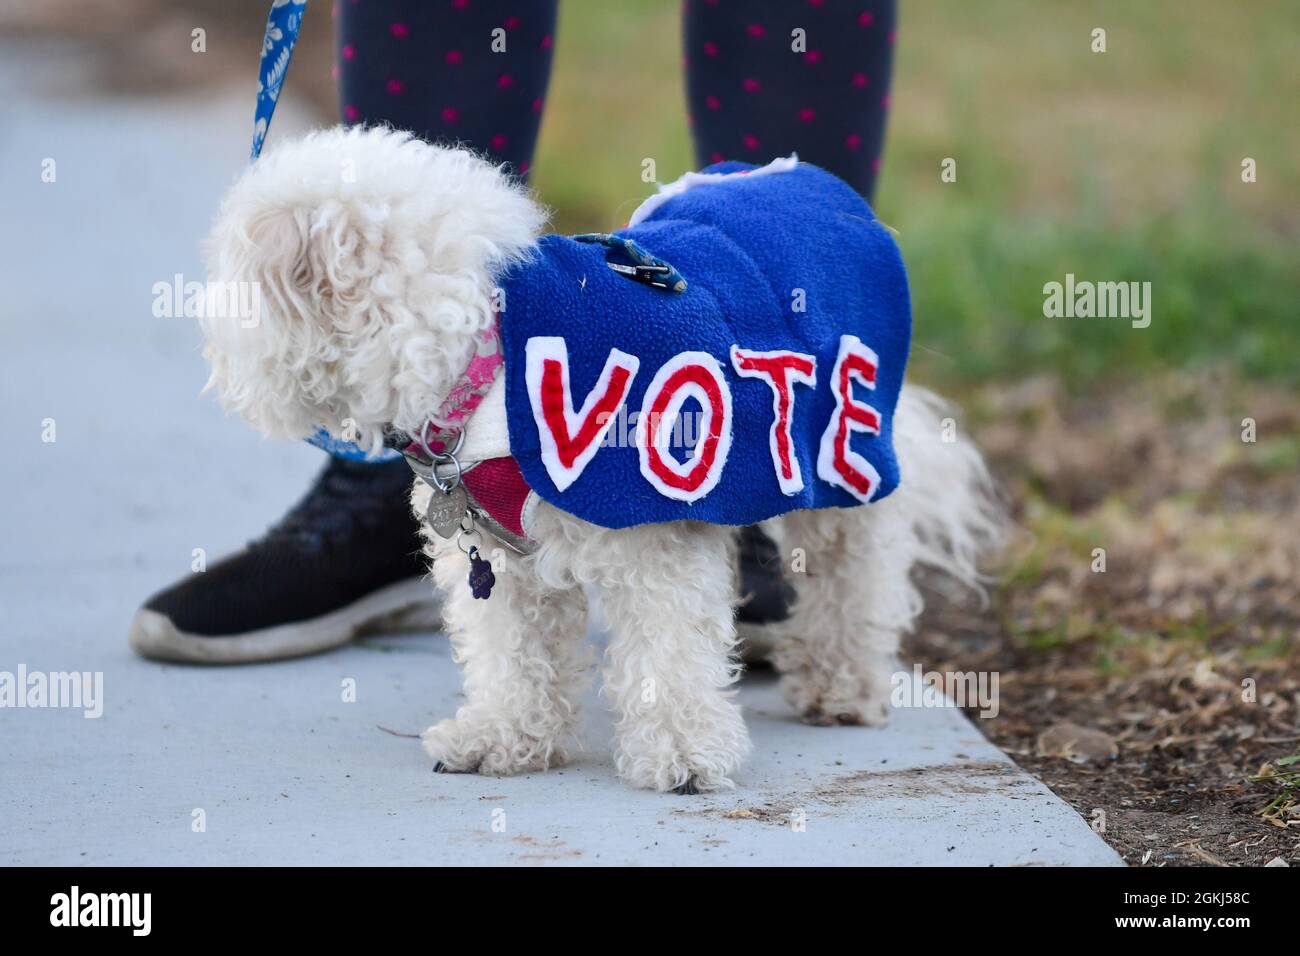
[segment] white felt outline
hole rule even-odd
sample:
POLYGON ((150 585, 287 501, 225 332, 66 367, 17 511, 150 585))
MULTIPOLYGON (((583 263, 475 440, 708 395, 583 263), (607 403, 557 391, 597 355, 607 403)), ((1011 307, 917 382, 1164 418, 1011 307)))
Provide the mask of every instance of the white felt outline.
MULTIPOLYGON (((869 361, 879 373, 879 360, 877 354, 853 335, 842 335, 835 365, 832 373, 831 384, 836 404, 835 411, 822 436, 819 449, 817 469, 819 478, 832 485, 844 489, 864 503, 868 503, 879 489, 881 478, 876 469, 861 455, 853 451, 847 438, 845 445, 845 461, 867 477, 870 482, 870 489, 864 496, 840 475, 834 466, 834 439, 847 402, 869 410, 883 421, 883 417, 875 407, 854 399, 851 393, 853 380, 874 391, 875 383, 866 381, 859 373, 851 372, 847 396, 840 391, 841 368, 848 355, 855 354, 869 361)), ((879 434, 879 430, 870 428, 853 419, 848 419, 849 438, 854 433, 879 434)))
POLYGON ((769 432, 769 447, 776 478, 781 491, 787 496, 796 495, 805 488, 793 435, 793 425, 795 409, 795 384, 816 385, 816 356, 789 350, 757 351, 743 349, 737 344, 733 344, 730 351, 733 368, 739 377, 766 380, 772 393, 773 420, 769 432), (783 474, 778 449, 778 435, 780 427, 780 392, 773 377, 760 370, 743 368, 740 363, 743 358, 771 359, 794 358, 809 361, 813 367, 812 372, 808 374, 787 366, 787 381, 789 385, 790 403, 789 412, 785 425, 787 444, 790 450, 791 476, 788 480, 783 474))
MULTIPOLYGON (((710 353, 699 351, 680 352, 662 365, 647 388, 637 422, 636 442, 641 473, 660 494, 672 499, 691 503, 704 497, 716 487, 725 468, 732 441, 733 408, 731 391, 721 365, 710 353), (650 468, 650 438, 648 434, 653 404, 669 378, 679 370, 690 365, 700 365, 716 380, 722 400, 724 421, 718 439, 716 458, 701 485, 692 491, 673 487, 664 483, 650 468)), ((696 454, 713 425, 713 406, 699 386, 689 382, 674 394, 653 436, 655 450, 666 467, 684 478, 695 465, 696 454), (696 446, 686 462, 679 462, 670 452, 664 439, 666 430, 670 433, 682 406, 689 396, 696 398, 704 412, 696 446)))
POLYGON ((797 152, 787 157, 776 158, 764 166, 753 169, 728 173, 705 173, 689 171, 673 182, 660 185, 657 192, 646 198, 632 213, 628 223, 629 227, 638 225, 671 199, 695 187, 738 181, 747 177, 768 175, 793 171, 799 164, 797 152))
POLYGON ((567 343, 560 336, 533 336, 528 339, 525 348, 526 363, 525 382, 534 419, 538 430, 541 459, 558 491, 563 492, 577 480, 603 443, 606 435, 618 417, 618 410, 625 402, 640 366, 640 358, 615 348, 611 349, 597 382, 588 393, 580 410, 575 413, 573 409, 567 343), (588 447, 579 453, 571 467, 565 467, 558 456, 558 447, 547 423, 541 402, 541 388, 544 364, 548 360, 557 360, 561 364, 564 402, 563 413, 571 435, 575 432, 607 387, 616 367, 625 368, 630 374, 623 397, 604 423, 600 424, 597 433, 588 447))

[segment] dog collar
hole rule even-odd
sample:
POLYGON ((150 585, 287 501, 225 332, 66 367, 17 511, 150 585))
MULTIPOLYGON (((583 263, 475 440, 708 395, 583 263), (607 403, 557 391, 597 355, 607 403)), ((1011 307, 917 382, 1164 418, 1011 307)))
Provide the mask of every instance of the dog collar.
POLYGON ((476 338, 475 351, 466 369, 438 409, 431 414, 424 427, 424 433, 414 443, 416 450, 441 452, 453 443, 463 431, 466 422, 481 403, 503 365, 503 359, 498 325, 495 320, 492 327, 481 332, 476 338))
POLYGON ((498 326, 495 321, 492 327, 484 330, 476 337, 474 353, 468 365, 439 407, 426 419, 422 434, 412 435, 393 428, 386 432, 384 444, 406 456, 425 460, 440 455, 459 442, 467 421, 480 405, 503 365, 503 359, 498 326))
POLYGON ((442 538, 456 537, 458 544, 475 533, 479 524, 510 549, 521 554, 531 553, 536 546, 526 533, 527 513, 536 499, 514 458, 508 455, 464 461, 460 457, 464 446, 468 419, 479 408, 504 364, 497 323, 477 336, 475 351, 467 367, 438 409, 428 417, 420 435, 413 436, 392 429, 385 435, 385 445, 403 455, 413 472, 431 488, 431 499, 425 522, 442 538))

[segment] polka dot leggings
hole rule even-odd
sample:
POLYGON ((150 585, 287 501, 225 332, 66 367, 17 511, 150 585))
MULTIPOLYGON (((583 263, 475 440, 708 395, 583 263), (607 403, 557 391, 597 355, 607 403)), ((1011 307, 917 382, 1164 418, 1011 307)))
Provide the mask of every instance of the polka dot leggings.
POLYGON ((342 117, 345 123, 384 123, 413 132, 430 142, 459 143, 510 165, 517 175, 527 177, 541 120, 552 56, 557 0, 336 0, 337 69, 342 117))
MULTIPOLYGON (((792 152, 837 174, 870 197, 883 143, 896 15, 895 0, 686 0, 683 9, 687 96, 697 160, 701 166, 728 158, 760 163, 792 152)), ((552 56, 558 0, 336 0, 340 104, 345 122, 385 123, 414 132, 429 141, 461 143, 507 164, 526 178, 539 129, 552 56)))
POLYGON ((760 163, 795 152, 802 158, 838 175, 868 197, 872 196, 883 144, 896 18, 895 0, 687 0, 684 19, 687 94, 697 161, 701 165, 731 159, 760 163))

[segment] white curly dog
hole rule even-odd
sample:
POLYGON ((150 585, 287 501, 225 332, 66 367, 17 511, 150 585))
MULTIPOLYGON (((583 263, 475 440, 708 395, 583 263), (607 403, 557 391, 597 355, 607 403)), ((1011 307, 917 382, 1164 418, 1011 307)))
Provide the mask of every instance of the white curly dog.
MULTIPOLYGON (((494 276, 526 258, 547 217, 525 189, 468 151, 431 146, 390 130, 324 130, 268 153, 242 176, 226 197, 206 248, 211 282, 257 282, 264 307, 259 325, 232 317, 202 318, 211 378, 224 406, 269 436, 302 440, 319 426, 377 449, 386 425, 416 435, 474 354, 475 338, 493 323, 494 276)), ((587 523, 542 502, 531 519, 536 553, 505 556, 491 600, 475 600, 465 585, 469 559, 450 541, 425 533, 456 659, 463 667, 466 704, 422 734, 425 749, 445 771, 511 775, 561 764, 571 746, 589 668, 584 646, 590 594, 597 598, 611 635, 604 664, 604 694, 616 712, 616 770, 631 785, 665 791, 694 792, 729 787, 751 744, 733 686, 738 678, 734 528, 689 521, 611 530, 587 523)), ((929 392, 905 385, 895 415, 895 442, 903 481, 893 495, 864 507, 797 511, 764 525, 785 555, 802 548, 807 572, 788 575, 798 594, 792 617, 773 628, 773 661, 792 711, 808 723, 879 725, 887 719, 896 650, 924 605, 910 572, 924 564, 978 589, 977 559, 999 536, 998 510, 984 463, 974 445, 943 433, 944 405, 929 392)), ((431 489, 417 480, 412 505, 422 515, 431 489)))

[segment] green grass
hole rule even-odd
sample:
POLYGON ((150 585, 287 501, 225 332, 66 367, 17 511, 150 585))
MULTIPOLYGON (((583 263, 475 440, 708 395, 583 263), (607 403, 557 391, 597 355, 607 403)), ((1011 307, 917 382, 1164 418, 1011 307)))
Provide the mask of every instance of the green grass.
POLYGON ((1287 824, 1296 818, 1295 807, 1300 798, 1300 751, 1272 761, 1267 773, 1253 776, 1248 779, 1254 782, 1266 782, 1274 785, 1277 789, 1276 795, 1262 808, 1258 811, 1261 816, 1287 824))
POLYGON ((1295 386, 1300 380, 1296 349, 1300 276, 1294 252, 1252 232, 1229 213, 1216 220, 1198 212, 1165 215, 1120 226, 1099 227, 1082 221, 1066 225, 1039 217, 1002 218, 975 202, 952 209, 925 209, 900 239, 909 265, 914 298, 915 366, 927 381, 984 381, 998 376, 1056 372, 1069 386, 1086 387, 1110 379, 1128 380, 1163 368, 1194 370, 1227 364, 1249 379, 1269 379, 1295 386), (1047 318, 1042 314, 1044 282, 1062 281, 1068 272, 1083 280, 1151 282, 1152 322, 1141 330, 1122 319, 1047 318))
POLYGON ((1253 662, 1285 659, 1299 641, 1295 635, 1280 629, 1275 634, 1259 643, 1246 648, 1243 656, 1248 661, 1253 662))
MULTIPOLYGON (((877 204, 881 218, 896 228, 911 273, 915 323, 914 372, 942 388, 1052 371, 1077 390, 1168 370, 1228 366, 1244 377, 1300 387, 1296 345, 1300 297, 1300 130, 1293 105, 1300 100, 1300 72, 1294 65, 1300 5, 1202 0, 1045 4, 1024 0, 931 0, 903 4, 888 142, 877 204), (1149 329, 1133 329, 1125 319, 1045 319, 1042 287, 1071 271, 1080 280, 1152 282, 1153 317, 1149 329), (958 160, 957 183, 940 183, 939 164, 947 156, 958 160), (1241 183, 1240 162, 1245 155, 1258 161, 1258 183, 1241 183), (1107 29, 1108 52, 1089 51, 1090 30, 1107 29)), ((574 0, 562 5, 557 58, 534 182, 564 231, 618 227, 653 186, 640 180, 643 160, 654 159, 660 181, 669 181, 694 165, 685 121, 678 5, 673 0, 574 0)))

